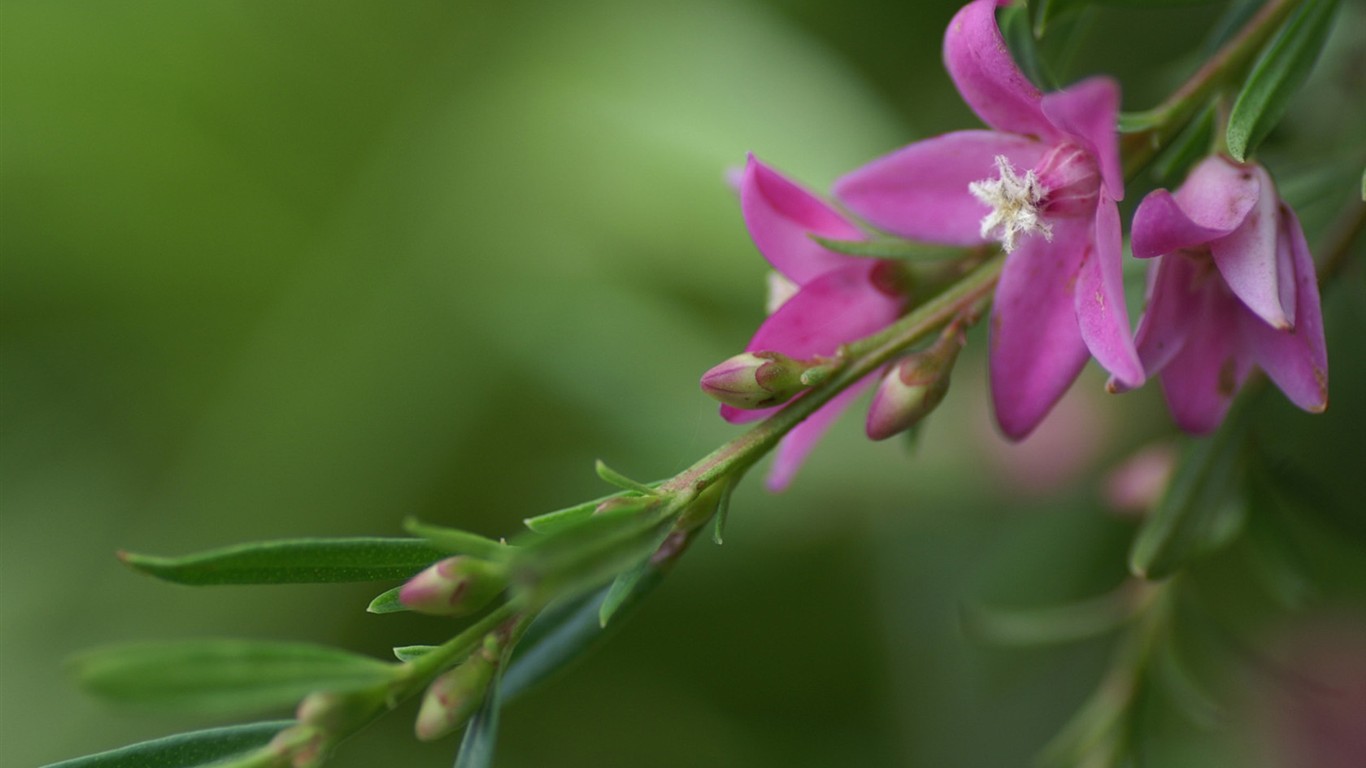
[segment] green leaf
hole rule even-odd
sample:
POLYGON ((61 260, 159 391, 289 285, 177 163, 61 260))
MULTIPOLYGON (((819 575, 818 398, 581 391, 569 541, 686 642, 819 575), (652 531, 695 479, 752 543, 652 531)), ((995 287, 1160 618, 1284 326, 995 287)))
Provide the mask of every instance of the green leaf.
POLYGON ((79 684, 92 693, 115 702, 140 706, 214 712, 252 710, 292 704, 310 692, 328 690, 354 690, 383 684, 393 679, 397 666, 327 646, 295 643, 216 639, 146 644, 100 649, 83 653, 72 660, 71 667, 79 684))
POLYGON ((1047 91, 1057 90, 1059 83, 1046 71, 1039 53, 1030 18, 1030 9, 1022 5, 1012 5, 1000 11, 998 15, 998 21, 1004 39, 1027 78, 1039 89, 1047 91))
POLYGON ((411 645, 409 646, 400 646, 392 649, 395 656, 400 662, 407 663, 426 655, 439 646, 429 645, 411 645))
POLYGON ((1294 12, 1255 66, 1234 103, 1227 130, 1227 142, 1230 153, 1239 161, 1245 161, 1281 119, 1290 101, 1298 92, 1312 70, 1331 28, 1339 0, 1309 0, 1294 12))
POLYGON ((957 258, 963 256, 963 249, 928 245, 905 240, 891 238, 868 240, 837 240, 810 234, 811 239, 826 249, 847 255, 880 258, 935 260, 957 258))
POLYGON ((657 548, 659 539, 671 524, 657 508, 662 500, 646 500, 648 506, 637 508, 629 507, 592 516, 572 527, 529 541, 511 563, 511 579, 514 586, 533 605, 597 587, 645 559, 657 548))
POLYGON ((457 757, 454 768, 491 768, 493 763, 502 702, 501 690, 501 680, 496 676, 480 708, 471 719, 466 728, 457 757))
POLYGON ((163 580, 190 585, 330 583, 406 579, 447 554, 418 539, 361 538, 283 540, 236 545, 181 557, 163 557, 120 552, 119 558, 134 569, 163 580))
POLYGON ((267 744, 276 734, 294 724, 290 719, 209 729, 179 734, 48 765, 43 768, 192 768, 209 765, 231 757, 235 757, 267 744))
MULTIPOLYGON (((510 701, 583 656, 597 646, 612 630, 603 628, 599 620, 602 604, 611 588, 605 588, 591 594, 553 603, 534 620, 519 643, 501 681, 501 694, 506 701, 510 701)), ((637 583, 629 599, 616 611, 614 627, 640 604, 645 596, 664 579, 660 571, 652 569, 637 583)))
POLYGON ((727 482, 722 490, 714 517, 712 536, 714 543, 719 546, 723 544, 723 535, 728 517, 731 500, 735 489, 739 483, 738 478, 727 482))
POLYGON ((1210 153, 1214 130, 1215 111, 1212 104, 1193 119, 1163 150, 1154 163, 1152 169, 1153 176, 1159 186, 1168 187, 1176 187, 1191 167, 1210 153))
POLYGON ((1135 593, 1130 590, 1119 590, 1107 595, 1064 605, 1030 609, 1012 609, 978 605, 964 606, 962 619, 966 633, 1002 645, 1029 646, 1074 642, 1100 636, 1120 628, 1133 617, 1135 610, 1135 593))
POLYGON ((410 518, 405 521, 404 527, 407 532, 427 540, 433 546, 452 554, 468 555, 482 559, 496 561, 506 558, 510 552, 507 544, 487 537, 460 530, 425 524, 415 518, 410 518))
POLYGON ((367 612, 374 614, 386 614, 409 611, 407 607, 400 602, 399 596, 403 586, 399 586, 387 590, 374 598, 367 607, 367 612))
POLYGON ((1130 554, 1130 569, 1138 576, 1156 580, 1169 576, 1189 561, 1223 545, 1241 523, 1243 508, 1240 477, 1243 469, 1246 403, 1251 399, 1245 397, 1227 416, 1223 424, 1213 437, 1190 442, 1161 501, 1138 533, 1130 554))
POLYGON ((597 460, 595 464, 595 470, 599 477, 606 482, 628 491, 632 491, 647 496, 653 496, 657 494, 656 488, 652 484, 644 483, 634 480, 618 472, 607 465, 601 460, 597 460))

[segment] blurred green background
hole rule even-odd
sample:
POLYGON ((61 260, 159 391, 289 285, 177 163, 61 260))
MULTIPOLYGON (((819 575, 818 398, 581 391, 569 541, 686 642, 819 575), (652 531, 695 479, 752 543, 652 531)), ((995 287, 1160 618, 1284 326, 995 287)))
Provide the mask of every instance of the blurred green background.
MULTIPOLYGON (((3 76, 2 469, 0 532, 0 761, 22 767, 219 722, 190 716, 114 712, 80 694, 63 674, 62 659, 92 645, 158 637, 223 635, 325 641, 387 657, 390 646, 442 640, 450 629, 439 620, 363 613, 379 585, 194 590, 155 583, 119 568, 117 548, 173 555, 240 541, 307 535, 394 535, 408 514, 497 536, 515 531, 523 517, 602 494, 593 459, 645 479, 674 473, 733 434, 694 384, 702 370, 740 349, 761 317, 765 265, 749 244, 724 172, 751 151, 817 190, 856 165, 915 138, 975 124, 939 65, 939 40, 957 1, 687 0, 683 2, 89 2, 5 0, 0 55, 3 76)), ((736 498, 724 547, 702 543, 603 651, 511 708, 504 719, 501 766, 1024 765, 1086 697, 1107 661, 1107 641, 1039 651, 998 650, 963 637, 956 612, 964 599, 1031 605, 1103 593, 1121 580, 1131 524, 1106 512, 1098 491, 1102 469, 1169 427, 1154 391, 1107 399, 1091 370, 1034 441, 1009 449, 989 427, 979 337, 917 451, 865 442, 859 413, 844 420, 785 496, 766 495, 752 479, 736 498)), ((1183 75, 1218 6, 1103 11, 1070 65, 1079 74, 1108 68, 1125 82, 1127 108, 1149 106, 1183 75)), ((1284 412, 1286 435, 1331 467, 1359 456, 1362 305, 1344 300, 1338 321, 1358 340, 1334 357, 1337 422, 1284 412)), ((335 766, 449 765, 456 742, 413 743, 410 705, 345 746, 335 766)), ((1210 765, 1239 752, 1223 738, 1176 725, 1161 746, 1176 764, 1210 765)), ((1336 197, 1305 219, 1327 221, 1336 197)), ((1344 498, 1366 498, 1359 479, 1344 498)))

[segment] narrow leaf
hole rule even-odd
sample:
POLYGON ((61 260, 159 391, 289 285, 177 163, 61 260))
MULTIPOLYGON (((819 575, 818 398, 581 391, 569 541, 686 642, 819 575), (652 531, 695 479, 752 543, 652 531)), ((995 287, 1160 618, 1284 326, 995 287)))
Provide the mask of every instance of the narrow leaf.
POLYGON ((599 477, 606 482, 626 490, 649 496, 657 495, 656 489, 649 484, 640 482, 627 477, 608 466, 601 460, 596 460, 595 470, 599 477))
MULTIPOLYGON (((501 682, 501 695, 509 702, 595 648, 610 631, 602 627, 599 620, 601 606, 609 590, 604 589, 576 599, 553 603, 535 619, 518 645, 501 682)), ((663 573, 652 569, 645 577, 638 581, 630 597, 615 613, 617 620, 613 626, 635 609, 649 592, 662 581, 663 573)))
POLYGON ((1119 590, 1101 597, 1058 606, 1030 609, 1011 609, 978 605, 964 607, 962 618, 967 633, 998 644, 1024 646, 1069 643, 1100 636, 1120 628, 1134 616, 1135 594, 1130 590, 1119 590))
MULTIPOLYGON (((617 498, 629 497, 636 494, 619 492, 558 510, 529 518, 524 519, 523 523, 531 530, 538 533, 548 533, 563 527, 572 525, 589 517, 604 503, 617 498)), ((647 484, 652 493, 661 485, 663 481, 658 481, 647 484)))
POLYGON ((1339 0, 1309 0, 1294 12, 1255 66, 1234 104, 1227 128, 1227 142, 1230 153, 1240 161, 1244 161, 1266 137, 1283 116, 1291 100, 1298 92, 1312 70, 1332 26, 1339 0))
POLYGON ((712 536, 714 543, 719 546, 723 544, 723 536, 728 516, 732 496, 735 488, 738 484, 738 480, 734 480, 727 483, 723 489, 715 512, 712 536))
POLYGON ((658 511, 647 508, 624 510, 618 513, 594 515, 575 526, 531 541, 521 549, 511 565, 512 582, 533 605, 597 587, 646 558, 654 551, 671 523, 662 519, 658 511))
POLYGON ((399 596, 403 586, 399 586, 387 590, 374 598, 367 607, 367 612, 374 614, 386 614, 409 611, 407 607, 400 602, 399 596))
MULTIPOLYGON (((1212 105, 1204 110, 1183 129, 1162 152, 1154 163, 1152 172, 1155 180, 1161 187, 1176 187, 1191 167, 1198 161, 1210 153, 1212 139, 1214 135, 1214 121, 1215 111, 1212 105)), ((1130 259, 1125 262, 1141 261, 1136 259, 1130 259)))
POLYGON ((402 646, 393 648, 393 652, 396 658, 401 662, 408 663, 428 654, 439 646, 427 645, 413 645, 409 646, 402 646))
POLYGON ((1059 84, 1046 71, 1039 53, 1031 22, 1029 8, 1022 5, 1012 5, 999 12, 998 21, 1003 37, 1025 75, 1036 87, 1046 91, 1058 90, 1059 84))
POLYGON ((139 706, 214 712, 250 710, 289 705, 313 691, 359 689, 383 684, 393 678, 396 666, 339 649, 310 644, 216 639, 147 644, 100 649, 80 654, 70 664, 78 683, 92 693, 115 702, 139 706))
POLYGON ((961 257, 964 251, 960 248, 950 248, 923 244, 905 240, 893 239, 858 240, 854 241, 830 239, 812 234, 808 236, 826 249, 848 255, 881 258, 936 260, 961 257))
POLYGON ((1225 542, 1242 518, 1242 499, 1240 477, 1243 463, 1246 403, 1246 397, 1228 416, 1214 437, 1192 441, 1179 464, 1163 498, 1138 533, 1130 554, 1130 567, 1135 574, 1148 579, 1161 579, 1170 575, 1194 557, 1209 552, 1225 542))
POLYGON ((407 532, 424 539, 434 547, 452 554, 468 555, 487 560, 501 560, 509 555, 509 547, 504 543, 476 534, 454 529, 425 524, 414 518, 409 518, 405 523, 404 527, 407 532))
POLYGON ((623 605, 629 598, 641 580, 650 569, 650 563, 647 558, 633 568, 619 575, 610 585, 599 610, 599 625, 604 628, 608 625, 612 617, 623 605))
POLYGON ((43 768, 195 768, 216 763, 228 758, 238 756, 265 745, 279 732, 292 725, 294 721, 282 720, 209 729, 179 734, 48 765, 43 768))
POLYGON ((405 579, 446 555, 421 539, 363 538, 284 540, 242 544, 180 557, 163 557, 120 552, 119 558, 134 569, 163 580, 190 585, 329 583, 405 579))
POLYGON ((480 708, 471 719, 466 728, 457 757, 454 768, 492 768, 493 763, 502 702, 501 690, 501 680, 496 676, 480 708))

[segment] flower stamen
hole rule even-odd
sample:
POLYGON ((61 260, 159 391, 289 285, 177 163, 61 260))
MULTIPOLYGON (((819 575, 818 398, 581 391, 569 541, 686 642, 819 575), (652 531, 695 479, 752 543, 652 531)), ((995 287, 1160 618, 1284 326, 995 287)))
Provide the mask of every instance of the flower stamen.
POLYGON ((1022 178, 1018 175, 1005 155, 998 155, 994 158, 1000 178, 971 182, 968 186, 970 194, 993 210, 981 220, 981 236, 998 239, 1002 244, 1003 250, 1008 253, 1014 250, 1019 233, 1039 233, 1047 240, 1053 239, 1051 225, 1040 217, 1040 209, 1049 190, 1042 184, 1033 170, 1028 170, 1022 178))

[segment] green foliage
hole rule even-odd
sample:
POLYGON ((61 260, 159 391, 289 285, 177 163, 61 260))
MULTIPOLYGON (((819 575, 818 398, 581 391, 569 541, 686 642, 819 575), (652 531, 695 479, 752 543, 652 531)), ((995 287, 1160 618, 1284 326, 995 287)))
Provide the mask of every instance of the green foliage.
MULTIPOLYGON (((1168 145, 1152 164, 1151 173, 1158 186, 1174 188, 1179 185, 1190 168, 1210 153, 1214 130, 1215 109, 1211 105, 1193 119, 1168 145)), ((1126 266, 1137 259, 1126 260, 1126 266)))
POLYGON ((810 238, 827 249, 847 255, 881 258, 917 260, 939 260, 961 256, 961 249, 934 246, 907 240, 891 238, 882 238, 867 240, 836 240, 809 233, 810 238))
POLYGON ((370 581, 407 578, 445 555, 421 539, 365 538, 320 538, 271 541, 236 545, 180 557, 163 557, 121 552, 119 558, 134 569, 163 580, 189 585, 296 584, 370 581))
POLYGON ((77 681, 90 692, 109 700, 137 706, 211 712, 254 710, 291 705, 310 692, 356 690, 392 681, 397 666, 334 648, 310 644, 242 640, 212 639, 134 645, 93 650, 75 657, 70 664, 77 681))
POLYGON ((465 730, 455 763, 455 768, 492 768, 502 703, 501 682, 500 677, 495 677, 482 704, 470 720, 465 730))
POLYGON ((1252 71, 1234 103, 1227 129, 1227 143, 1230 153, 1240 161, 1246 161, 1281 119, 1291 101, 1300 90, 1312 70, 1330 30, 1339 0, 1308 0, 1298 8, 1273 40, 1252 71))
POLYGON ((294 720, 282 720, 210 729, 180 734, 127 746, 122 748, 48 765, 43 768, 194 768, 211 765, 232 757, 240 756, 269 742, 274 735, 294 724, 294 720))
POLYGON ((426 645, 412 645, 408 646, 401 646, 393 648, 393 653, 400 662, 406 663, 422 657, 434 650, 438 646, 426 645))
POLYGON ((385 591, 371 600, 366 609, 368 613, 379 614, 384 614, 402 612, 410 610, 399 600, 402 585, 385 591))
POLYGON ((409 533, 424 539, 434 547, 452 554, 467 555, 486 560, 501 560, 509 554, 507 546, 503 543, 486 537, 460 530, 429 525, 411 517, 405 523, 405 530, 409 533))
POLYGON ((1230 528, 1240 525, 1244 503, 1241 485, 1244 467, 1243 443, 1246 432, 1246 395, 1211 438, 1191 440, 1162 499, 1135 539, 1130 558, 1131 569, 1137 576, 1157 580, 1170 576, 1191 560, 1225 543, 1231 534, 1230 528))

